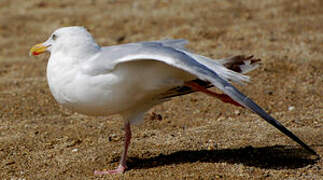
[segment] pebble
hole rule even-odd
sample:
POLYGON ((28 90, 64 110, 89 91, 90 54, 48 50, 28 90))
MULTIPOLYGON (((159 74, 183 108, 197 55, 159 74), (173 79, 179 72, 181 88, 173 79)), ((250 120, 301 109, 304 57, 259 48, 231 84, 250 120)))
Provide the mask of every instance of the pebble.
POLYGON ((76 148, 71 151, 73 152, 77 152, 79 150, 76 148))
POLYGON ((234 113, 236 115, 240 115, 240 111, 239 110, 235 110, 234 113))
POLYGON ((217 143, 216 142, 212 140, 208 140, 207 147, 208 150, 213 150, 217 148, 217 143))
POLYGON ((292 111, 296 108, 293 106, 289 106, 288 109, 290 111, 292 111))

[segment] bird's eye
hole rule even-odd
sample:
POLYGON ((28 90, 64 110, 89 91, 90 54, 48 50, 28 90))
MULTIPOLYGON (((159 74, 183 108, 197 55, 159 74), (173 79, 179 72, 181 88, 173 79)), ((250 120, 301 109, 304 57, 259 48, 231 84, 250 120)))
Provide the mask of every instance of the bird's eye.
POLYGON ((58 39, 57 38, 57 37, 54 33, 52 36, 53 41, 54 40, 58 39))

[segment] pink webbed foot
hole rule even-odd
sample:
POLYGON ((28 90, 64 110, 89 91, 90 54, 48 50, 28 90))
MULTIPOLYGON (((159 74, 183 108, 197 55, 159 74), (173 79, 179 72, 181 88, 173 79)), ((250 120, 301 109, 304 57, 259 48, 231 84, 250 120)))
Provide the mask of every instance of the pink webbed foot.
POLYGON ((94 175, 98 175, 111 174, 120 174, 124 173, 127 168, 128 167, 120 165, 114 170, 110 170, 100 171, 96 171, 95 170, 94 175))

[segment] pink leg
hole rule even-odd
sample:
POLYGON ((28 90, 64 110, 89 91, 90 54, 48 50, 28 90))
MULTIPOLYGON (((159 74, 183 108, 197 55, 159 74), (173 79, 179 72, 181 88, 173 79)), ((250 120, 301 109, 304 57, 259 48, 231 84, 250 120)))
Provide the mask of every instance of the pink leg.
POLYGON ((96 171, 94 173, 95 175, 110 174, 117 174, 124 173, 124 172, 127 168, 126 163, 128 148, 130 143, 131 137, 131 131, 130 124, 127 120, 124 125, 125 131, 125 139, 123 152, 121 157, 119 166, 114 170, 96 171))
POLYGON ((194 82, 188 82, 184 84, 189 87, 190 87, 195 91, 200 91, 206 94, 210 95, 219 99, 225 103, 229 103, 243 108, 245 107, 241 105, 232 99, 232 98, 225 94, 219 94, 215 92, 213 92, 194 82))

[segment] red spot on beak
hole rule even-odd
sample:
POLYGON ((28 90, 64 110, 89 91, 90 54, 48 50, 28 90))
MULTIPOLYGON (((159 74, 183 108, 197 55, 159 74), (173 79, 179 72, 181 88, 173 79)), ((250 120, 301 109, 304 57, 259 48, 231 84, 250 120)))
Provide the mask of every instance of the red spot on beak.
POLYGON ((41 54, 39 53, 35 51, 31 53, 35 56, 41 54))

